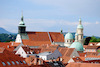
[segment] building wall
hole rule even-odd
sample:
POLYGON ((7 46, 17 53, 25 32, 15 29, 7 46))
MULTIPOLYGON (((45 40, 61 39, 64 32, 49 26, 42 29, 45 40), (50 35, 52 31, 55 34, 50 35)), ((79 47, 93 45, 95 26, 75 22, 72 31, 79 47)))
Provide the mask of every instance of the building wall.
POLYGON ((68 63, 73 62, 75 61, 71 58, 68 62, 68 63))
POLYGON ((21 43, 22 42, 20 34, 17 34, 17 36, 15 42, 17 43, 21 43))
POLYGON ((38 57, 44 59, 42 60, 47 60, 47 56, 40 56, 38 57))
POLYGON ((26 58, 27 56, 26 52, 24 51, 22 47, 20 47, 15 54, 20 54, 22 56, 20 57, 26 58))
POLYGON ((97 52, 96 49, 85 49, 85 52, 97 52))
POLYGON ((70 47, 73 42, 73 39, 65 39, 65 41, 64 46, 69 47, 70 47))

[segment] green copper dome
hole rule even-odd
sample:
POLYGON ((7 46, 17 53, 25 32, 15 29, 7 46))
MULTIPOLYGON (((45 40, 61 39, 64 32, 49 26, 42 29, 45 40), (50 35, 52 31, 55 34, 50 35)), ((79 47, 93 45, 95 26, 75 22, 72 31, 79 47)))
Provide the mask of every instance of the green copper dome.
POLYGON ((25 24, 23 20, 23 16, 22 15, 21 20, 19 24, 19 26, 25 27, 25 24))
POLYGON ((78 51, 85 51, 83 49, 83 45, 79 42, 73 42, 70 47, 70 48, 74 48, 78 51))
POLYGON ((80 23, 77 27, 77 28, 82 29, 83 29, 83 27, 80 23))
POLYGON ((19 25, 24 25, 26 24, 22 21, 20 21, 19 25))
POLYGON ((69 32, 65 35, 65 39, 73 39, 73 35, 69 32))

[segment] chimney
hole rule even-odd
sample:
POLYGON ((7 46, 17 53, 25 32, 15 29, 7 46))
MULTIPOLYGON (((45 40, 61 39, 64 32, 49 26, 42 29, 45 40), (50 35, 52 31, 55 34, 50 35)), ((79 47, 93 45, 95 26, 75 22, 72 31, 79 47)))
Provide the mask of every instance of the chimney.
POLYGON ((11 45, 13 46, 13 41, 11 45))
POLYGON ((62 58, 60 58, 60 61, 62 61, 62 58))
POLYGON ((7 45, 7 48, 9 48, 9 45, 7 45))
POLYGON ((41 60, 38 61, 39 65, 41 64, 41 60))

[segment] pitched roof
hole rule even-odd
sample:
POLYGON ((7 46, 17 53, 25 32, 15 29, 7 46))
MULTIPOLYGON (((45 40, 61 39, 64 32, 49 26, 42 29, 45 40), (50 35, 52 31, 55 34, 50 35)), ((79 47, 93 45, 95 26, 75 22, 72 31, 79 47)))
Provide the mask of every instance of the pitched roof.
POLYGON ((22 42, 21 44, 20 44, 12 51, 16 51, 22 46, 23 46, 22 42))
POLYGON ((100 46, 87 46, 86 49, 96 49, 100 46))
POLYGON ((72 58, 70 57, 72 53, 75 49, 76 48, 71 48, 61 47, 59 48, 58 49, 61 54, 62 54, 62 59, 63 61, 61 62, 66 63, 72 58))
POLYGON ((86 56, 91 55, 96 56, 100 53, 98 52, 86 52, 86 56))
POLYGON ((74 57, 76 58, 71 58, 76 62, 82 62, 83 60, 79 57, 74 57))
POLYGON ((65 67, 100 67, 100 64, 98 64, 92 63, 94 64, 90 63, 70 63, 65 67))
POLYGON ((70 57, 70 56, 75 49, 76 48, 65 48, 61 47, 63 48, 58 48, 59 52, 63 55, 61 56, 66 56, 70 57))
POLYGON ((11 43, 11 46, 17 46, 21 44, 19 43, 13 42, 9 42, 11 43))
MULTIPOLYGON (((23 62, 24 60, 24 59, 16 55, 9 51, 5 49, 4 49, 2 53, 0 53, 0 67, 3 67, 2 61, 3 62, 5 63, 5 66, 10 67, 8 66, 16 67, 21 66, 19 67, 25 66, 29 66, 23 62), (7 64, 7 62, 10 62, 11 65, 7 64), (17 60, 19 63, 18 65, 16 62, 17 60), (13 61, 15 64, 15 65, 11 62, 13 61)), ((0 49, 1 49, 1 48, 0 47, 0 49)))
POLYGON ((15 48, 11 46, 11 42, 5 42, 7 43, 3 42, 0 42, 0 47, 2 47, 10 51, 13 51, 14 49, 15 48))
POLYGON ((41 52, 53 52, 60 46, 58 45, 54 45, 48 44, 44 44, 40 46, 41 50, 41 52))
POLYGON ((64 38, 63 34, 62 34, 59 32, 27 32, 28 38, 30 39, 22 39, 22 41, 24 45, 35 46, 39 46, 43 44, 50 44, 54 41, 55 42, 64 42, 64 38))
POLYGON ((53 41, 56 42, 64 42, 64 38, 63 34, 62 34, 59 32, 49 32, 49 33, 51 37, 52 43, 53 41))
POLYGON ((0 42, 0 47, 8 48, 6 47, 11 45, 11 43, 9 42, 0 42))
POLYGON ((85 54, 87 53, 79 53, 80 57, 85 57, 85 54))

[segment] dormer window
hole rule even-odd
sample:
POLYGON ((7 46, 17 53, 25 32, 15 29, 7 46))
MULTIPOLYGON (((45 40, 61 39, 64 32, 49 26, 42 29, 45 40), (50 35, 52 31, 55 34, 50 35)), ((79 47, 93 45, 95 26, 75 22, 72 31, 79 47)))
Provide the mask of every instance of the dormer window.
POLYGON ((6 65, 3 61, 2 63, 4 67, 6 65))
POLYGON ((7 62, 8 65, 11 65, 10 62, 7 62))
POLYGON ((12 64, 15 65, 15 64, 12 60, 12 64))
POLYGON ((17 64, 20 64, 18 63, 20 62, 16 61, 17 64))
POLYGON ((22 64, 23 64, 21 60, 20 62, 22 64))
POLYGON ((25 60, 24 62, 23 60, 24 64, 26 64, 25 60))

